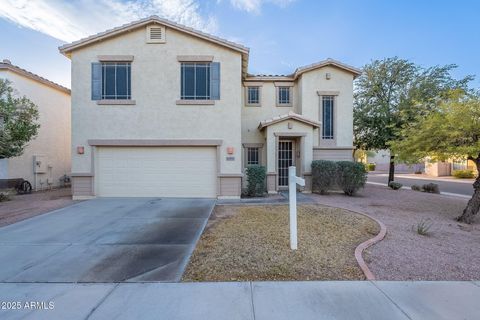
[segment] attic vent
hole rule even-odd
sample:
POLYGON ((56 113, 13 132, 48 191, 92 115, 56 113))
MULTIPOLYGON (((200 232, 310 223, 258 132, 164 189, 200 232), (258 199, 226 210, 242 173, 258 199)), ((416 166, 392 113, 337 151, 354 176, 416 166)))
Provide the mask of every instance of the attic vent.
POLYGON ((151 27, 150 30, 150 39, 153 40, 161 40, 163 35, 162 28, 160 27, 151 27))
POLYGON ((165 28, 164 26, 156 25, 151 25, 153 26, 148 26, 146 30, 147 32, 147 43, 165 43, 165 28))

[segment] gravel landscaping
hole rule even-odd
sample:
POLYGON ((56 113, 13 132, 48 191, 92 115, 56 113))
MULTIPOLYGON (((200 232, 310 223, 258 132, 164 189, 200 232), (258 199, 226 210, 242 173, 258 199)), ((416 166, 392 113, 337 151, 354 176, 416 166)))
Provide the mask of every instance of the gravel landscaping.
POLYGON ((55 189, 47 191, 35 192, 31 194, 19 195, 12 195, 10 201, 0 202, 0 227, 10 224, 44 213, 70 205, 77 202, 72 200, 70 188, 62 188, 60 189, 55 189))
POLYGON ((299 205, 298 212, 299 248, 296 252, 289 249, 288 205, 245 205, 241 206, 219 205, 215 210, 191 258, 183 277, 183 281, 233 281, 268 280, 361 280, 365 278, 354 257, 354 250, 362 242, 371 238, 379 232, 379 227, 373 220, 346 210, 316 205, 299 205))
POLYGON ((387 236, 381 241, 368 249, 364 255, 367 264, 378 280, 480 280, 480 216, 472 226, 456 222, 454 218, 460 215, 468 200, 454 197, 403 190, 396 191, 380 186, 369 185, 354 197, 348 197, 338 193, 324 196, 320 195, 310 195, 318 204, 334 206, 368 214, 382 221, 387 226, 387 236), (433 223, 430 234, 426 236, 419 235, 413 228, 422 221, 429 221, 433 223))

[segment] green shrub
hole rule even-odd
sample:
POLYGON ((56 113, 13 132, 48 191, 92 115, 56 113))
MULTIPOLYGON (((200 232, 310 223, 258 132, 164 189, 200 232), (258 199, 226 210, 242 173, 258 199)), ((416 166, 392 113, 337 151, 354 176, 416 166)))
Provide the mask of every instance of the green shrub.
POLYGON ((413 229, 420 235, 426 236, 430 234, 430 230, 433 225, 433 221, 432 223, 430 219, 423 219, 425 220, 421 220, 416 226, 412 226, 412 230, 413 229))
POLYGON ((413 191, 422 191, 422 188, 420 186, 416 185, 412 185, 411 188, 413 191))
POLYGON ((422 188, 424 192, 432 193, 436 193, 436 194, 440 193, 438 184, 430 183, 422 185, 422 188))
POLYGON ((254 165, 247 167, 246 171, 247 183, 247 188, 246 192, 248 196, 264 196, 266 189, 266 167, 258 165, 254 165))
POLYGON ((395 181, 391 181, 388 185, 391 189, 396 190, 401 189, 403 185, 403 184, 400 183, 395 181))
POLYGON ((474 178, 474 172, 471 170, 457 170, 453 171, 453 176, 456 178, 465 179, 474 178))
POLYGON ((365 169, 364 164, 347 161, 340 161, 336 163, 337 165, 337 183, 339 187, 343 190, 345 194, 350 196, 354 195, 357 191, 365 185, 367 178, 367 174, 365 169))
POLYGON ((375 163, 368 163, 366 166, 367 171, 375 171, 376 165, 375 163))
POLYGON ((312 192, 317 192, 321 194, 326 194, 335 187, 337 174, 337 165, 334 161, 320 160, 312 161, 311 168, 312 166, 312 192))
POLYGON ((9 193, 7 192, 0 192, 0 202, 2 202, 11 200, 10 197, 9 193))

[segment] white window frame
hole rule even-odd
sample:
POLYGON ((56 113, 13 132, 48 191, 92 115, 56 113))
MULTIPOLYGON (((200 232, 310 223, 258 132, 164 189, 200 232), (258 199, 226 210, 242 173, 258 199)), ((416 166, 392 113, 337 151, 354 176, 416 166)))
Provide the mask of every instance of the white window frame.
POLYGON ((294 83, 292 82, 274 82, 274 84, 276 88, 276 106, 279 107, 292 107, 293 105, 293 89, 294 83), (289 99, 288 102, 280 101, 280 92, 283 90, 288 90, 289 95, 289 99))
POLYGON ((338 113, 338 97, 340 93, 339 91, 317 91, 319 98, 319 121, 321 122, 321 126, 318 131, 319 141, 319 146, 324 146, 331 147, 336 146, 338 127, 337 115, 338 113), (323 125, 324 127, 323 120, 323 96, 333 96, 333 115, 332 119, 333 123, 333 139, 323 139, 323 125))
POLYGON ((260 148, 256 147, 247 147, 246 153, 247 151, 247 156, 246 163, 247 161, 247 166, 252 165, 259 165, 260 163, 260 148), (256 161, 250 159, 251 155, 252 156, 256 157, 256 161))
POLYGON ((125 62, 105 61, 101 61, 102 69, 102 89, 101 100, 131 100, 132 96, 131 91, 131 62, 125 62), (126 71, 127 72, 126 76, 127 84, 126 82, 127 91, 127 95, 117 95, 117 65, 127 66, 126 71), (106 82, 106 70, 107 66, 115 66, 115 72, 114 83, 115 91, 114 95, 107 95, 106 92, 107 83, 106 82))
POLYGON ((262 160, 263 144, 261 143, 245 143, 243 144, 244 152, 244 167, 246 168, 251 165, 255 165, 251 163, 249 163, 249 150, 252 149, 257 149, 258 151, 258 164, 256 165, 262 165, 262 160))
POLYGON ((336 113, 335 106, 335 96, 331 95, 325 95, 321 96, 321 121, 322 125, 321 132, 321 139, 324 140, 334 140, 335 138, 335 131, 336 127, 335 118, 336 113), (331 134, 327 135, 325 133, 325 106, 326 108, 325 103, 328 100, 330 103, 330 115, 331 115, 329 123, 331 128, 331 134))
POLYGON ((261 94, 262 88, 261 86, 253 85, 251 86, 246 86, 245 89, 245 101, 246 101, 245 105, 248 106, 257 107, 261 106, 261 94), (252 89, 256 89, 257 91, 258 101, 256 102, 250 102, 250 90, 252 89))
POLYGON ((206 101, 211 100, 210 84, 211 62, 181 62, 181 75, 180 77, 182 82, 180 89, 180 99, 189 101, 190 100, 206 101), (196 77, 196 73, 198 65, 201 65, 208 69, 208 72, 206 72, 206 88, 207 96, 200 96, 196 94, 196 88, 197 86, 196 81, 197 81, 196 77), (185 86, 185 66, 194 66, 194 92, 193 96, 188 96, 184 94, 185 86))

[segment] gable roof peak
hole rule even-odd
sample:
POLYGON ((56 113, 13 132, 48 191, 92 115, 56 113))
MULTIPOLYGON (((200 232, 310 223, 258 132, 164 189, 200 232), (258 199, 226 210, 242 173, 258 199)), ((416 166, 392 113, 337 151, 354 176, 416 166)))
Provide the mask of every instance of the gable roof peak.
POLYGON ((264 128, 277 123, 285 121, 290 119, 298 121, 312 126, 313 127, 318 127, 320 126, 320 122, 307 118, 302 115, 296 113, 292 111, 290 111, 286 114, 280 115, 273 117, 274 118, 264 120, 259 123, 258 128, 259 130, 263 130, 264 128))
POLYGON ((81 39, 61 46, 58 49, 63 55, 68 56, 73 51, 79 48, 87 46, 96 42, 110 38, 147 25, 151 23, 158 23, 170 28, 189 34, 231 49, 239 52, 245 55, 249 54, 249 48, 242 45, 192 28, 152 14, 151 16, 128 23, 81 39))
POLYGON ((361 70, 357 68, 341 62, 337 60, 331 58, 327 58, 327 59, 308 65, 297 68, 293 74, 293 76, 295 79, 297 78, 302 74, 306 72, 321 68, 327 66, 333 66, 351 73, 353 74, 355 78, 361 74, 362 72, 361 70))

